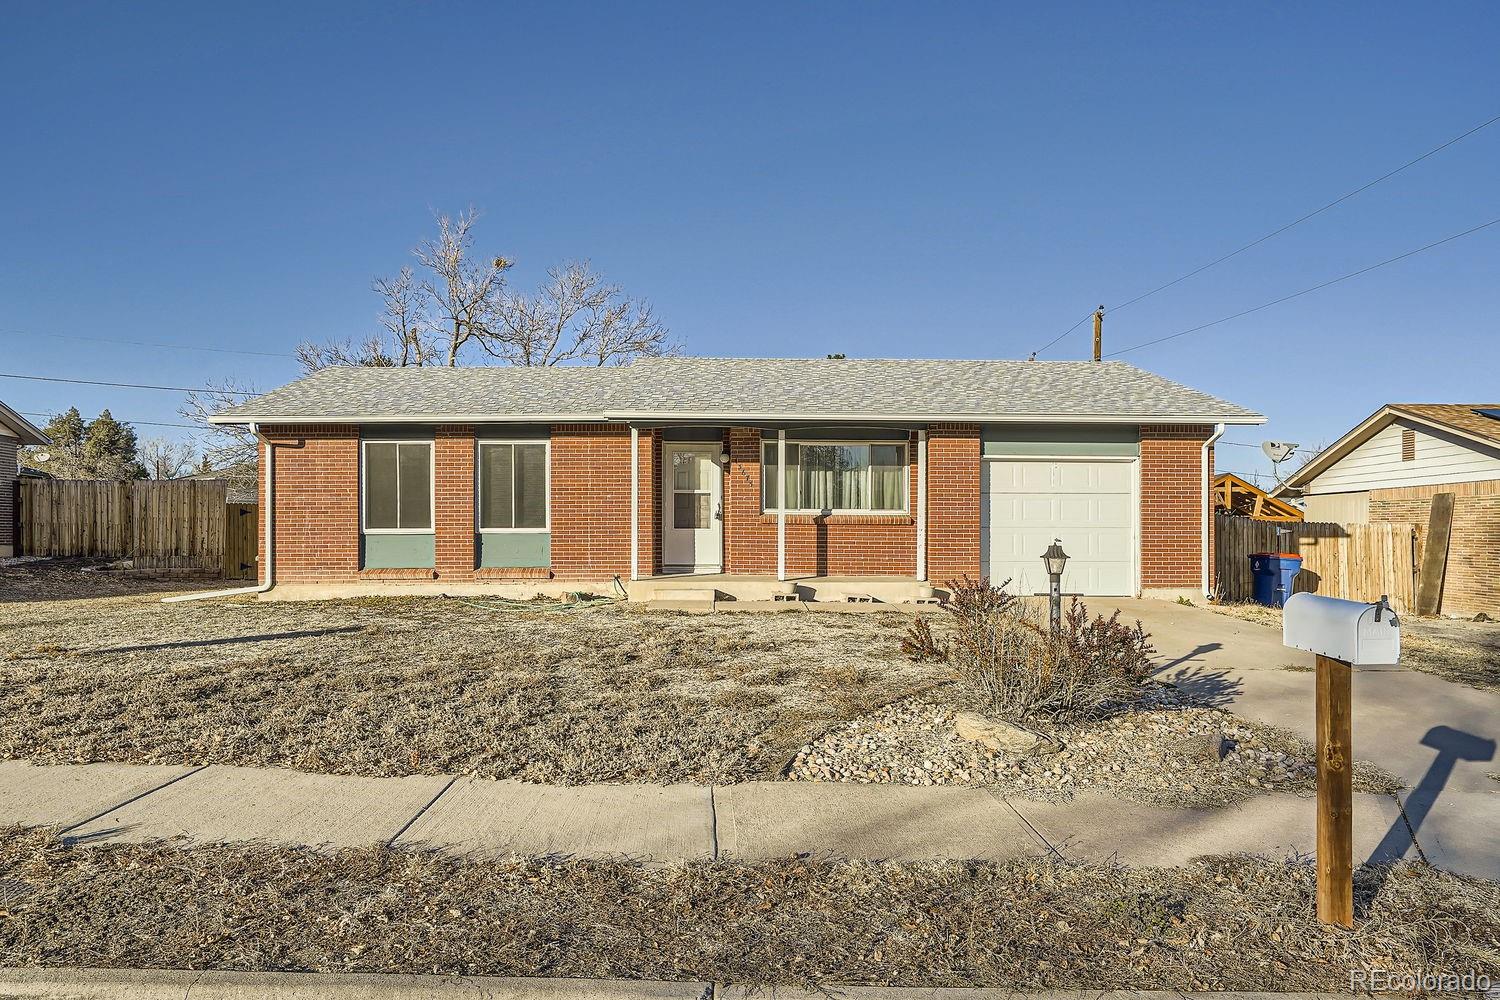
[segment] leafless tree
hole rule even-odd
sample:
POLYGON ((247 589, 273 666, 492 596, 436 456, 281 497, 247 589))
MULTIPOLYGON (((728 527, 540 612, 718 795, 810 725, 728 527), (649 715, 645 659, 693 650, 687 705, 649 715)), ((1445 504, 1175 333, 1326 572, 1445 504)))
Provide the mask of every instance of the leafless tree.
POLYGON ((299 344, 295 350, 295 356, 305 375, 325 368, 338 366, 395 367, 398 362, 387 351, 387 346, 379 336, 371 336, 362 342, 356 343, 350 340, 324 342, 320 344, 309 341, 299 344))
POLYGON ((626 297, 619 286, 606 283, 584 260, 548 270, 547 278, 533 295, 510 294, 503 297, 496 314, 497 324, 480 338, 481 345, 494 356, 518 366, 546 366, 583 361, 601 366, 623 364, 637 357, 675 353, 676 348, 648 303, 626 297))
POLYGON ((419 284, 411 266, 403 266, 396 276, 375 278, 370 287, 382 297, 383 307, 378 320, 384 331, 357 342, 351 339, 332 340, 321 343, 306 341, 296 347, 295 357, 305 374, 336 366, 391 367, 428 364, 435 359, 436 353, 431 334, 431 324, 425 309, 427 293, 419 284))
POLYGON ((426 311, 426 295, 410 266, 403 266, 394 278, 376 278, 372 283, 372 289, 382 297, 383 307, 380 322, 397 348, 395 362, 400 366, 428 364, 435 356, 435 346, 432 340, 431 320, 426 311))
POLYGON ((494 357, 517 366, 546 366, 571 363, 603 365, 623 364, 634 358, 675 353, 677 348, 647 302, 626 297, 619 286, 606 283, 584 260, 552 269, 534 294, 509 294, 505 277, 514 262, 502 256, 477 260, 474 250, 474 228, 481 214, 473 206, 455 216, 436 214, 437 234, 412 249, 420 268, 404 267, 393 277, 374 279, 372 287, 384 301, 380 321, 384 332, 359 341, 304 342, 295 353, 305 374, 333 366, 399 367, 443 363, 455 367, 469 348, 475 344, 494 357))
POLYGON ((197 468, 197 456, 195 446, 190 441, 175 441, 158 437, 145 440, 138 447, 139 460, 144 467, 148 478, 156 480, 174 479, 192 472, 197 468))
POLYGON ((178 411, 180 415, 203 426, 211 432, 203 447, 203 459, 208 467, 214 469, 246 469, 252 482, 258 460, 258 444, 256 436, 247 425, 231 425, 211 424, 206 421, 209 416, 231 406, 237 405, 258 394, 253 385, 230 378, 215 382, 210 382, 205 390, 188 393, 178 411))
POLYGON ((460 351, 471 341, 483 343, 489 333, 503 301, 506 272, 513 263, 502 256, 478 262, 472 258, 473 237, 472 230, 480 214, 472 207, 456 216, 437 215, 438 235, 419 244, 412 253, 431 276, 421 284, 437 315, 434 321, 436 335, 446 340, 446 361, 449 366, 457 366, 460 351))

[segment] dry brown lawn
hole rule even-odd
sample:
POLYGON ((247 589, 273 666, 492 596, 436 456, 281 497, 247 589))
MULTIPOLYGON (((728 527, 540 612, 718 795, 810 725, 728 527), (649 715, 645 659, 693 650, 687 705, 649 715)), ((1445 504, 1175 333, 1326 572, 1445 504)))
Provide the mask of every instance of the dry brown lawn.
POLYGON ((53 593, 34 584, 34 572, 0 571, 0 648, 0 757, 51 763, 90 761, 228 763, 354 774, 472 773, 557 783, 624 781, 713 783, 776 776, 808 739, 878 706, 945 681, 940 668, 911 663, 899 654, 900 614, 784 614, 700 617, 614 605, 566 610, 513 610, 481 601, 399 598, 312 603, 219 600, 163 605, 155 594, 88 599, 63 586, 64 600, 25 600, 53 593))
POLYGON ((67 845, 44 832, 0 832, 0 965, 610 977, 817 986, 851 983, 920 986, 1348 992, 1351 970, 1500 973, 1500 885, 1406 863, 1356 872, 1357 928, 1352 932, 1320 925, 1314 920, 1314 871, 1309 863, 1233 858, 1206 859, 1175 869, 1142 869, 1030 859, 1001 863, 884 863, 810 859, 658 865, 551 859, 476 860, 385 850, 345 851, 333 855, 263 846, 67 845))
MULTIPOLYGON (((1480 689, 1500 691, 1500 623, 1440 618, 1419 618, 1413 615, 1402 615, 1401 620, 1402 666, 1436 675, 1445 679, 1480 689)), ((1281 610, 1250 603, 1208 605, 1213 610, 1249 621, 1281 628, 1281 610)))

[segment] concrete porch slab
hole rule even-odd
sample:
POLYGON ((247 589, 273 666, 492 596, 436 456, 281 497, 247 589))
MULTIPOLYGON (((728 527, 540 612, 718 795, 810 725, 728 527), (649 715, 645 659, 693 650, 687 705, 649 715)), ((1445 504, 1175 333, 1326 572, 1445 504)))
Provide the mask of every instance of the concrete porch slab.
POLYGON ((850 595, 867 595, 880 603, 896 605, 910 602, 927 593, 930 586, 911 577, 873 577, 809 576, 795 577, 783 582, 770 575, 712 574, 664 574, 633 581, 628 584, 631 601, 651 601, 674 598, 681 592, 709 592, 724 606, 729 603, 774 601, 778 594, 793 593, 803 602, 842 602, 850 595))
POLYGON ((70 839, 89 842, 120 840, 132 842, 181 836, 195 842, 257 841, 331 848, 368 846, 388 842, 445 788, 450 777, 373 778, 305 773, 282 769, 211 766, 70 831, 70 839))
POLYGON ((64 828, 81 823, 193 772, 193 767, 168 765, 152 766, 105 763, 37 766, 24 761, 0 762, 0 825, 57 826, 64 828))
POLYGON ((715 791, 721 858, 756 859, 784 857, 798 853, 827 854, 852 858, 911 860, 953 858, 998 860, 1043 853, 1044 848, 1003 800, 981 789, 805 782, 756 782, 720 787, 715 791))
MULTIPOLYGON (((1012 798, 1008 800, 1021 817, 1067 859, 1098 862, 1114 860, 1130 866, 1171 867, 1205 855, 1254 853, 1276 858, 1316 852, 1315 799, 1276 792, 1255 797, 1235 806, 1215 809, 1182 810, 1134 803, 1103 795, 1082 795, 1068 802, 1049 802, 1012 798)), ((1410 854, 1410 837, 1396 801, 1386 795, 1356 794, 1354 806, 1355 863, 1371 860, 1391 861, 1410 854), (1379 847, 1381 856, 1372 858, 1379 847)))
POLYGON ((547 786, 511 780, 460 779, 397 840, 398 847, 436 847, 456 853, 486 856, 559 854, 582 857, 625 857, 648 861, 666 861, 714 856, 713 792, 709 787, 630 785, 547 786))

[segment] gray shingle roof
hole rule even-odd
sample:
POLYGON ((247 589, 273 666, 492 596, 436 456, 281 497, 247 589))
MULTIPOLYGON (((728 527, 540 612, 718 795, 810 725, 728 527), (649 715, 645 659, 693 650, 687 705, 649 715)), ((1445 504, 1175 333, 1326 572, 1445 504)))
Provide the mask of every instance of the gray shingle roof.
POLYGON ((215 422, 279 421, 477 421, 712 417, 726 419, 832 418, 847 421, 880 418, 966 419, 1223 420, 1230 422, 1261 422, 1259 414, 1122 362, 847 359, 849 360, 690 358, 645 359, 619 368, 329 368, 215 415, 215 422))

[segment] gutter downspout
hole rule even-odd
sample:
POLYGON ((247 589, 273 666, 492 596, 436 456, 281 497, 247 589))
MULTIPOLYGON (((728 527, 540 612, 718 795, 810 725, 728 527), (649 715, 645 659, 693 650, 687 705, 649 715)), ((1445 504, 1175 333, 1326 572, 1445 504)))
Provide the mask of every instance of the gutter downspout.
POLYGON ((1211 596, 1211 582, 1209 574, 1209 556, 1210 525, 1214 516, 1209 471, 1209 451, 1226 431, 1227 425, 1223 422, 1215 423, 1212 435, 1206 439, 1202 447, 1202 471, 1204 514, 1202 522, 1202 591, 1205 601, 1211 596))
MULTIPOLYGON (((266 593, 274 584, 274 445, 270 440, 263 438, 266 450, 266 485, 263 509, 265 517, 265 581, 255 586, 194 593, 163 598, 161 603, 173 603, 241 595, 266 593)), ((250 423, 251 432, 259 436, 257 423, 250 423)))

